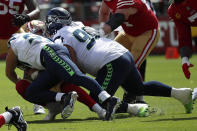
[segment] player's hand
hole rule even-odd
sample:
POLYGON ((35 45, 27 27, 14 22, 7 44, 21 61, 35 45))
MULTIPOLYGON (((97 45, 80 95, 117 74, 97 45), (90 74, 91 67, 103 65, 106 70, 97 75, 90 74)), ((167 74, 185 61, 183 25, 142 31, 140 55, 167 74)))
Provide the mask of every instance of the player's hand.
POLYGON ((14 18, 13 19, 12 24, 18 27, 20 27, 27 22, 30 21, 30 17, 26 14, 14 14, 14 18))
POLYGON ((189 68, 194 66, 194 65, 190 63, 188 57, 183 57, 182 60, 182 69, 186 78, 189 79, 190 79, 190 78, 191 72, 190 74, 189 68))

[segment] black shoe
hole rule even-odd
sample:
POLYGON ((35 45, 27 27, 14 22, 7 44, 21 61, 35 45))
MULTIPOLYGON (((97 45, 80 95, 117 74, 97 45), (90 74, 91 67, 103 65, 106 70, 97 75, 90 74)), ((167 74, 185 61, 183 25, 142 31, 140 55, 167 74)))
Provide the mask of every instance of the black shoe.
POLYGON ((17 107, 13 107, 12 109, 8 109, 8 107, 5 108, 6 111, 12 114, 12 118, 9 123, 9 125, 14 125, 17 129, 19 131, 26 131, 27 129, 27 123, 24 119, 22 112, 19 106, 15 106, 17 107))
POLYGON ((63 105, 63 109, 61 113, 61 117, 64 119, 68 118, 72 113, 74 109, 74 104, 76 101, 78 96, 76 92, 74 91, 70 92, 68 94, 64 94, 61 99, 61 102, 59 102, 63 105))
POLYGON ((136 103, 136 96, 128 93, 124 93, 123 97, 123 101, 127 103, 133 104, 136 103))
POLYGON ((116 111, 118 108, 121 102, 119 98, 113 97, 111 97, 107 99, 103 104, 104 108, 105 106, 106 112, 105 120, 110 121, 108 120, 113 120, 113 116, 116 111))

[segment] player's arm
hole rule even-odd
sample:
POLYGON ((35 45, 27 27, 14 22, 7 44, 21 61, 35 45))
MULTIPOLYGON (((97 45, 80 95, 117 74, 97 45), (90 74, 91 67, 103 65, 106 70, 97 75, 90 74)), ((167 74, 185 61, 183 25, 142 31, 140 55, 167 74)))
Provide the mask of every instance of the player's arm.
POLYGON ((108 6, 106 5, 104 1, 103 0, 99 10, 99 22, 107 22, 109 19, 110 14, 110 10, 108 6))
POLYGON ((124 21, 128 19, 130 15, 134 15, 137 11, 137 9, 135 8, 130 7, 130 8, 117 9, 116 11, 110 18, 107 22, 103 23, 101 23, 101 28, 103 29, 104 33, 104 34, 108 34, 110 33, 122 24, 123 24, 124 21))
POLYGON ((67 48, 71 57, 71 59, 76 65, 77 63, 76 54, 74 50, 71 46, 67 45, 65 45, 67 48))
POLYGON ((40 15, 40 11, 38 3, 37 4, 36 0, 25 0, 25 4, 27 8, 29 13, 27 14, 14 14, 14 16, 12 24, 18 27, 20 27, 25 24, 25 23, 30 21, 34 19, 38 19, 40 15))
POLYGON ((25 3, 29 12, 27 15, 29 16, 30 20, 38 19, 40 15, 40 11, 38 3, 37 4, 36 0, 26 0, 25 3))
POLYGON ((81 69, 80 69, 80 65, 79 67, 77 62, 75 50, 70 46, 68 45, 63 45, 66 46, 68 50, 71 57, 71 60, 74 62, 81 71, 81 72, 86 73, 81 69))
POLYGON ((9 47, 6 59, 6 75, 10 80, 16 84, 20 79, 18 78, 16 72, 15 71, 17 64, 17 57, 14 53, 11 47, 10 49, 9 47))

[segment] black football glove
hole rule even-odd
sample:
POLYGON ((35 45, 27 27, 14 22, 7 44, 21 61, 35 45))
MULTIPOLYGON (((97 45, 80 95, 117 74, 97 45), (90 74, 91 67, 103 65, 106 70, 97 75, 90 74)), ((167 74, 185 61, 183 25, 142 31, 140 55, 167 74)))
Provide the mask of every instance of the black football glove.
POLYGON ((18 27, 20 27, 27 22, 30 21, 30 17, 26 14, 14 14, 14 18, 12 22, 12 24, 18 27))

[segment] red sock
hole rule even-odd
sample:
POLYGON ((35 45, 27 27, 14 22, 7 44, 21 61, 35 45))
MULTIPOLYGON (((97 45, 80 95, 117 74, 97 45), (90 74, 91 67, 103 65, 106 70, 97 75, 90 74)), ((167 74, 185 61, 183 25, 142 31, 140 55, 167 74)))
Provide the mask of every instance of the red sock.
POLYGON ((79 96, 77 100, 86 105, 91 109, 94 104, 96 104, 96 103, 83 89, 79 87, 72 84, 70 84, 64 83, 61 90, 63 91, 61 92, 67 93, 72 91, 76 91, 78 95, 79 96))
POLYGON ((3 116, 1 114, 0 116, 0 127, 5 124, 5 120, 3 116))

